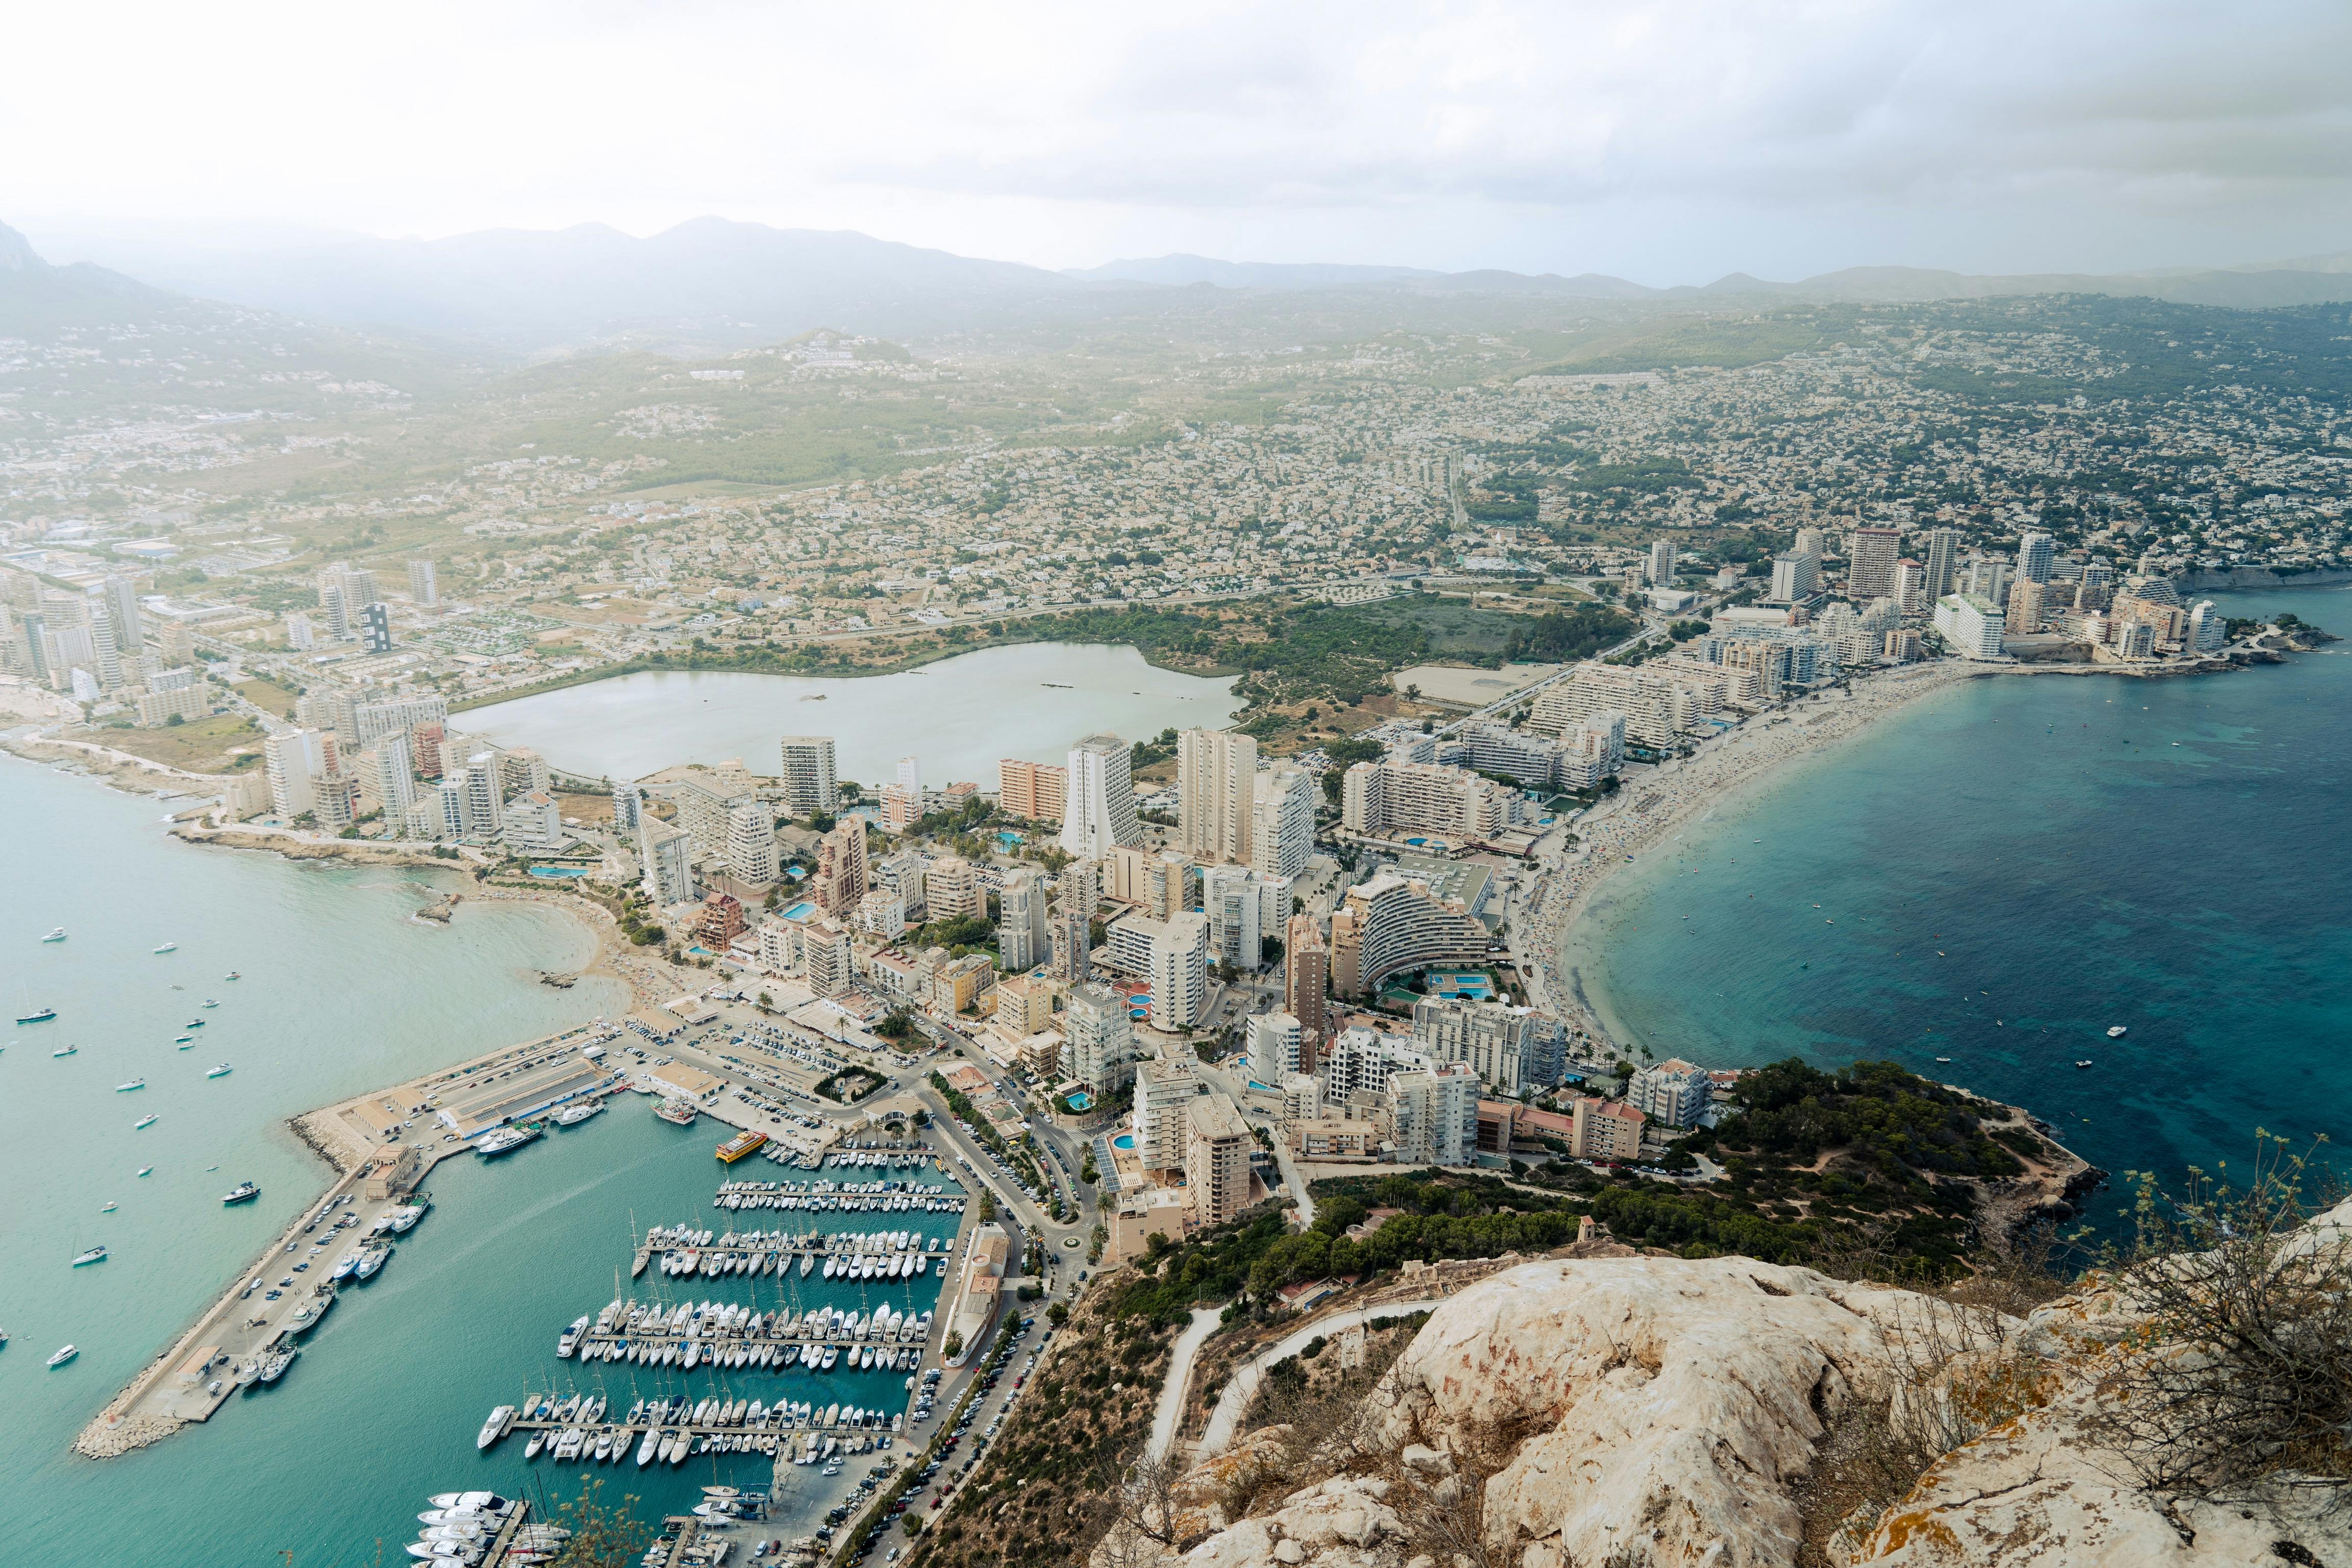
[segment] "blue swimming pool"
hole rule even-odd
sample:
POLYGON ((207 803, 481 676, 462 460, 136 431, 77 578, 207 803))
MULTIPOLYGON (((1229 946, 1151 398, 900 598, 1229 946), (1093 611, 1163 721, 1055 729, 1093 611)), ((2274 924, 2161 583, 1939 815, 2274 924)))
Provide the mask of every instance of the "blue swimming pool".
POLYGON ((1083 1112, 1090 1109, 1093 1103, 1090 1095, 1081 1090, 1074 1092, 1066 1097, 1068 1105, 1076 1111, 1083 1112))
POLYGON ((1134 1136, 1130 1133, 1123 1133, 1112 1138, 1111 1142, 1114 1149, 1123 1152, 1132 1152, 1136 1146, 1134 1136))
POLYGON ((816 912, 817 907, 813 901, 803 900, 795 903, 782 912, 782 918, 788 920, 801 920, 808 918, 816 912))
POLYGON ((590 874, 587 868, 576 868, 535 866, 529 868, 529 876, 544 879, 568 879, 583 878, 590 874))

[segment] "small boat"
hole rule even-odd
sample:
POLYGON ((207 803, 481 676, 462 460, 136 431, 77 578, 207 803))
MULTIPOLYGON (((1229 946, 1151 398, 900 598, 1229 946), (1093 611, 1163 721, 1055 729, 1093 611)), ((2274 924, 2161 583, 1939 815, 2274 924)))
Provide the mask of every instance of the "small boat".
POLYGON ((115 1212, 119 1205, 113 1202, 109 1202, 101 1207, 100 1213, 107 1213, 115 1212))
POLYGON ((73 1258, 71 1266, 76 1268, 104 1261, 109 1256, 107 1247, 100 1245, 87 1249, 73 1258))
POLYGON ((53 1058, 63 1058, 78 1053, 78 1046, 68 1045, 52 1052, 53 1058))
POLYGON ((217 1000, 207 998, 203 1002, 202 1005, 206 1008, 213 1008, 219 1005, 217 1000))
POLYGON ((15 1022, 19 1025, 26 1025, 53 1020, 58 1016, 54 1008, 46 1006, 32 1013, 16 1016, 15 1022))
POLYGON ((194 1042, 193 1035, 184 1034, 175 1037, 175 1045, 182 1049, 188 1048, 194 1042))
POLYGON ((231 971, 224 977, 229 981, 236 981, 241 978, 238 972, 231 971))
POLYGON ((210 1069, 205 1075, 207 1079, 215 1079, 227 1075, 233 1070, 230 1065, 225 1062, 210 1069))
POLYGON ((68 940, 67 929, 61 926, 57 928, 41 939, 42 942, 54 942, 68 940))
POLYGON ((133 1079, 117 1086, 117 1092, 123 1092, 142 1089, 145 1086, 145 1081, 142 1078, 133 1079))
POLYGON ((575 1126, 593 1117, 605 1108, 602 1100, 592 1100, 569 1107, 557 1114, 554 1119, 557 1125, 562 1127, 575 1126))
POLYGON ((184 1025, 184 1028, 204 1027, 205 1021, 200 1018, 186 1021, 184 1025))
POLYGON ((79 1353, 77 1346, 67 1344, 50 1356, 47 1363, 47 1368, 54 1369, 73 1360, 79 1353))
POLYGON ((163 954, 176 951, 176 942, 168 942, 156 947, 152 951, 156 954, 163 954))
POLYGON ((160 1118, 156 1115, 151 1114, 142 1118, 134 1123, 134 1131, 141 1131, 152 1124, 160 1118))
POLYGON ((1938 1064, 1948 1064, 1952 1061, 1952 1058, 1938 1056, 1933 1059, 1938 1064))
POLYGON ((260 1191, 257 1184, 249 1180, 241 1183, 223 1196, 224 1205, 229 1205, 246 1202, 257 1197, 260 1191))
POLYGON ((136 1176, 142 1178, 148 1176, 152 1173, 153 1166, 145 1166, 135 1173, 136 1176))
POLYGON ((2105 1031, 2108 1038, 2121 1038, 2126 1032, 2126 1026, 2118 1025, 2111 1026, 2105 1031))
POLYGON ((2095 1065, 2092 1059, 2077 1059, 2074 1064, 2075 1068, 2079 1069, 2091 1068, 2095 1065))

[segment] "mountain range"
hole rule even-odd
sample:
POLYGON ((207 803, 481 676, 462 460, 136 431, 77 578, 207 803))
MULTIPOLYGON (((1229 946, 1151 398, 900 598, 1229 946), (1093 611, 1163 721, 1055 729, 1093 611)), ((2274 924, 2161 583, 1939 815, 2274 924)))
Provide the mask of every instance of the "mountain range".
POLYGON ((51 248, 80 250, 89 258, 52 267, 20 233, 0 225, 0 331, 37 330, 169 306, 176 295, 228 302, 341 326, 390 331, 523 356, 626 345, 730 348, 773 342, 819 326, 901 339, 1012 331, 1150 310, 1174 296, 1318 295, 1364 303, 1398 296, 1581 300, 1699 304, 1751 297, 1884 303, 2073 292, 2140 296, 2189 304, 2252 309, 2352 299, 2352 253, 2303 258, 2272 265, 2114 275, 1981 276, 1902 267, 1860 267, 1784 283, 1736 273, 1705 285, 1652 288, 1620 278, 1353 265, 1236 262, 1179 253, 1062 272, 872 238, 854 232, 787 229, 705 216, 642 239, 595 223, 556 231, 487 230, 432 241, 283 233, 248 248, 218 242, 183 246, 79 234, 51 248))

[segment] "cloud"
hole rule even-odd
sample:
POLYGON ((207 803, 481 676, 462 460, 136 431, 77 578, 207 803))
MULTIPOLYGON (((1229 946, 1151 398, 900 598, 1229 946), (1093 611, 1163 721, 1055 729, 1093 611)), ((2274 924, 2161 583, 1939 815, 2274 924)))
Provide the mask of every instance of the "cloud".
POLYGON ((2231 234, 2323 249, 2352 238, 2352 10, 2291 0, 2252 7, 1818 0, 1792 5, 1574 3, 1199 4, 1174 14, 1079 4, 847 7, 730 4, 467 5, 424 0, 399 6, 43 7, 11 25, 23 70, 0 105, 5 211, 311 222, 398 233, 606 219, 640 232, 705 211, 810 226, 865 226, 908 239, 1060 263, 1091 260, 1122 240, 1251 237, 1294 259, 1340 237, 1381 249, 1328 258, 1568 268, 1639 256, 1667 230, 1781 251, 1809 230, 1831 246, 1945 232, 2035 267, 2122 246, 2160 262, 2231 234))

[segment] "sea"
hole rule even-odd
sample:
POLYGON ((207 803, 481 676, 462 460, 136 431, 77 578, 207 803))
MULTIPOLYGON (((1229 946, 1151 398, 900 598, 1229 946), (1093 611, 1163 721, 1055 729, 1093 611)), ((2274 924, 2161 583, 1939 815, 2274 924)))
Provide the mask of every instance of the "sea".
MULTIPOLYGON (((0 820, 10 824, 0 911, 0 990, 11 1017, 52 1005, 58 1019, 0 1033, 0 1495, 10 1499, 0 1561, 70 1568, 285 1568, 401 1563, 431 1492, 480 1488, 561 1501, 592 1477, 649 1519, 693 1503, 702 1484, 765 1485, 771 1461, 698 1458, 674 1468, 530 1465, 514 1437, 478 1456, 474 1438, 489 1409, 535 1390, 604 1388, 624 1413, 635 1398, 686 1392, 903 1408, 903 1373, 667 1373, 558 1360, 558 1332, 620 1294, 919 1310, 932 1306, 938 1276, 894 1285, 627 1279, 633 1237, 654 1225, 696 1223, 724 1230, 711 1122, 683 1130, 656 1121, 639 1096, 490 1164, 465 1155, 427 1178, 434 1207, 373 1281, 347 1289, 279 1384, 235 1397, 207 1422, 127 1457, 94 1462, 69 1452, 79 1428, 325 1190, 326 1168, 286 1129, 289 1117, 379 1084, 625 1009, 625 989, 591 979, 562 991, 537 984, 539 970, 578 968, 593 952, 583 926, 531 904, 463 903, 447 928, 415 919, 435 876, 192 847, 165 836, 171 805, 0 754, 0 820), (263 1188, 257 1203, 226 1208, 221 1194, 247 1178, 263 1188), (102 1242, 110 1258, 77 1268, 70 1258, 102 1242), (67 1342, 81 1354, 54 1372, 44 1362, 67 1342)), ((893 1227, 952 1236, 952 1215, 888 1215, 893 1227)), ((815 1486, 815 1471, 785 1468, 787 1494, 815 1486)), ((884 1216, 846 1215, 826 1228, 881 1228, 884 1216)), ((780 1168, 754 1159, 731 1174, 776 1178, 780 1168)))
POLYGON ((886 676, 844 679, 726 672, 643 671, 467 710, 453 721, 467 733, 538 750, 557 768, 590 776, 632 779, 675 764, 741 759, 755 773, 774 773, 782 734, 834 736, 838 774, 870 785, 894 776, 898 758, 914 753, 929 784, 968 780, 993 789, 1000 759, 1060 763, 1083 736, 1108 732, 1131 742, 1154 738, 1168 728, 1223 728, 1243 705, 1228 679, 1205 679, 1153 667, 1132 647, 1032 643, 988 648, 886 676))
MULTIPOLYGON (((1873 1058, 2031 1110, 2102 1170, 2148 1172, 2175 1185, 2189 1169, 2243 1176, 2262 1129, 2304 1146, 2318 1136, 2352 1143, 2352 639, 2271 667, 2176 679, 2044 676, 1973 679, 1923 699, 1846 742, 1813 753, 1643 857, 1605 885, 1562 953, 1572 979, 1622 1042, 1713 1067, 1748 1067, 1795 1056, 1826 1069, 1873 1058)), ((2352 589, 2314 587, 2211 595, 2233 616, 2294 615, 2352 638, 2352 589)), ((2111 1228, 2126 1201, 2119 1182, 2088 1201, 2084 1217, 2111 1228)))

